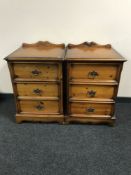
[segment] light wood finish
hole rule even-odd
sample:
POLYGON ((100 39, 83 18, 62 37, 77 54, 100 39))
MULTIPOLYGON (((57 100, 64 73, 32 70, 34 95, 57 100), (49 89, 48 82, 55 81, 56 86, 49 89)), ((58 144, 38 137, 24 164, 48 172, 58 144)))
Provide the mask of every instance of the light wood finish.
POLYGON ((25 43, 17 50, 5 58, 7 60, 12 82, 16 104, 16 122, 20 123, 24 121, 43 122, 58 122, 64 124, 75 122, 99 124, 100 123, 113 125, 115 121, 115 100, 117 95, 123 63, 126 61, 110 44, 102 45, 92 42, 86 42, 79 44, 69 44, 65 50, 65 44, 55 44, 45 41, 46 42, 40 41, 39 42, 32 44, 25 43))
POLYGON ((81 63, 72 63, 70 64, 69 73, 69 79, 73 81, 74 79, 80 81, 85 81, 89 80, 91 81, 98 80, 102 81, 107 80, 115 80, 117 79, 118 65, 108 64, 95 64, 83 63, 85 64, 81 63))
POLYGON ((112 61, 110 62, 118 61, 123 62, 123 58, 116 50, 112 48, 110 44, 102 45, 100 45, 94 42, 83 42, 85 43, 77 44, 68 44, 67 48, 68 50, 66 54, 66 58, 67 60, 84 61, 90 61, 94 62, 99 61, 99 62, 104 61, 112 61))
POLYGON ((70 108, 69 106, 70 110, 69 113, 72 114, 79 114, 92 115, 92 114, 97 116, 98 115, 103 115, 107 116, 105 115, 109 116, 109 115, 111 116, 113 112, 113 105, 109 103, 105 104, 107 103, 101 104, 103 103, 96 103, 80 102, 74 102, 76 101, 70 103, 70 108))
POLYGON ((19 123, 23 121, 31 121, 54 122, 64 123, 63 106, 63 81, 62 64, 65 52, 65 48, 64 44, 54 44, 47 42, 41 42, 41 41, 34 44, 28 44, 24 43, 21 48, 20 48, 7 57, 6 59, 8 62, 9 69, 10 71, 13 88, 16 102, 16 122, 19 123))
POLYGON ((66 101, 67 111, 65 120, 67 123, 72 122, 92 123, 96 124, 101 123, 107 123, 113 126, 115 119, 115 98, 116 98, 121 74, 123 63, 126 60, 122 56, 115 51, 110 44, 104 45, 100 45, 96 43, 92 42, 85 42, 77 45, 73 44, 68 44, 67 49, 66 56, 65 56, 67 77, 66 81, 67 85, 67 91, 66 101))
POLYGON ((88 124, 86 123, 91 124, 109 124, 110 126, 114 126, 116 118, 114 117, 116 116, 111 117, 109 116, 103 117, 105 116, 100 117, 102 116, 97 117, 99 116, 95 117, 94 115, 92 116, 85 115, 87 116, 85 117, 74 116, 66 117, 66 121, 65 122, 66 124, 73 123, 79 123, 88 124))
POLYGON ((60 60, 64 58, 65 51, 64 53, 65 45, 63 44, 54 44, 47 41, 43 42, 44 41, 40 41, 38 42, 33 44, 29 44, 25 43, 19 48, 11 54, 5 58, 6 60, 11 61, 16 61, 14 60, 21 61, 30 61, 28 60, 34 61, 32 60, 36 61, 38 60, 45 61, 49 60, 53 61, 55 60, 62 61, 60 60))
POLYGON ((33 100, 35 101, 31 100, 33 101, 29 100, 20 100, 20 113, 26 113, 41 114, 57 114, 61 113, 59 111, 59 102, 57 101, 51 101, 43 100, 45 101, 33 100))
POLYGON ((18 96, 24 96, 39 97, 58 97, 59 95, 59 91, 58 93, 59 88, 59 84, 57 83, 47 82, 33 83, 35 82, 31 83, 32 82, 28 83, 16 83, 17 90, 18 94, 18 96))
POLYGON ((60 78, 59 75, 59 67, 58 63, 50 64, 52 63, 29 63, 31 64, 23 63, 14 63, 14 77, 16 78, 33 79, 35 80, 36 79, 46 80, 50 79, 52 80, 56 80, 60 78), (23 70, 24 67, 24 72, 23 70))
POLYGON ((46 114, 22 114, 18 113, 17 115, 16 113, 16 122, 19 123, 24 122, 22 121, 37 122, 47 122, 45 123, 53 122, 57 122, 61 124, 64 124, 65 122, 63 119, 64 116, 62 115, 56 115, 50 114, 52 115, 46 114))
POLYGON ((115 91, 116 86, 112 85, 101 85, 97 84, 99 85, 83 84, 70 84, 69 87, 69 97, 75 99, 85 99, 83 100, 90 98, 88 99, 97 98, 112 99, 114 97, 115 91))

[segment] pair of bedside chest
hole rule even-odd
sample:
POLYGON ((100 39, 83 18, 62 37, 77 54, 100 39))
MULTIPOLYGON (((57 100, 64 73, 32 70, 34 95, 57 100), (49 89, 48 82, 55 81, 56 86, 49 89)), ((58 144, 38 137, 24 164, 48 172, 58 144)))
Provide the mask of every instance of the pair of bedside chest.
POLYGON ((108 44, 103 46, 93 42, 86 42, 76 45, 72 44, 68 44, 66 48, 64 44, 53 44, 49 42, 43 42, 41 41, 34 44, 28 44, 24 43, 21 48, 18 49, 7 57, 8 64, 10 72, 16 103, 16 122, 19 123, 23 121, 36 121, 51 122, 68 123, 72 122, 93 123, 107 123, 113 125, 115 120, 115 97, 116 99, 122 69, 125 59, 108 44))

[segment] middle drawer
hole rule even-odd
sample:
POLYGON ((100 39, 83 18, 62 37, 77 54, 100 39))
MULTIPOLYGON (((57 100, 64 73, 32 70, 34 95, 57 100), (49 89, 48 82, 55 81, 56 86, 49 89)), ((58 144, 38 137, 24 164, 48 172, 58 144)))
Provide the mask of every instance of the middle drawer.
POLYGON ((91 98, 102 98, 111 99, 116 96, 115 91, 116 93, 115 88, 116 90, 116 85, 103 85, 99 84, 95 85, 89 84, 74 84, 70 83, 69 90, 69 96, 70 98, 81 99, 86 100, 84 99, 91 98))
POLYGON ((55 82, 43 82, 37 83, 39 82, 35 83, 33 82, 27 83, 29 82, 25 83, 19 83, 21 82, 17 83, 16 84, 16 85, 18 96, 29 96, 38 97, 42 96, 47 97, 58 97, 59 95, 59 90, 60 92, 59 88, 60 88, 58 81, 57 83, 55 82))

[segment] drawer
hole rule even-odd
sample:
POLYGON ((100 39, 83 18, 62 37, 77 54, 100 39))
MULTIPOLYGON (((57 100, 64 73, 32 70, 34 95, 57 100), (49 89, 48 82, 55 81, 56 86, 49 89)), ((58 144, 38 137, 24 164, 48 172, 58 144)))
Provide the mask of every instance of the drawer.
POLYGON ((82 64, 76 63, 72 63, 70 64, 69 73, 69 80, 74 80, 72 79, 81 80, 93 81, 96 80, 115 80, 117 79, 118 65, 104 64, 86 64, 88 63, 82 64))
POLYGON ((42 79, 40 80, 47 79, 45 80, 51 79, 56 80, 60 78, 59 65, 60 64, 54 63, 55 64, 48 63, 50 64, 46 63, 26 63, 28 64, 24 63, 14 63, 14 76, 15 78, 32 79, 42 79))
POLYGON ((16 84, 18 96, 31 96, 36 97, 34 96, 38 97, 40 96, 49 97, 58 97, 59 84, 50 82, 46 83, 40 82, 42 83, 18 83, 16 84))
POLYGON ((79 98, 83 99, 92 98, 101 98, 112 99, 115 95, 115 90, 116 86, 110 85, 98 85, 82 84, 70 84, 69 89, 69 97, 72 98, 76 98, 80 99, 79 98))
POLYGON ((19 101, 20 105, 20 113, 28 113, 43 114, 59 114, 59 101, 53 101, 43 100, 45 101, 41 100, 43 101, 35 100, 37 101, 33 100, 21 100, 19 101))
POLYGON ((111 115, 113 114, 113 110, 114 104, 112 103, 96 103, 80 102, 70 102, 70 114, 76 114, 91 115, 111 115))

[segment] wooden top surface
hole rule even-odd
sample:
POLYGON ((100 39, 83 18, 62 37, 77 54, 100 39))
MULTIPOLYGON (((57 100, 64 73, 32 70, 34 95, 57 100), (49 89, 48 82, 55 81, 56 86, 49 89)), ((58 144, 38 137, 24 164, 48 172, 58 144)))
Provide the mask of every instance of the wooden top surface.
POLYGON ((8 56, 7 56, 6 60, 17 60, 15 61, 24 60, 62 60, 64 58, 65 52, 65 45, 63 44, 54 44, 47 41, 39 41, 39 42, 32 44, 23 43, 22 47, 19 48, 8 56))
POLYGON ((76 61, 77 60, 83 60, 100 61, 126 61, 118 52, 114 50, 110 44, 104 45, 100 45, 94 42, 83 42, 85 43, 77 44, 78 45, 72 44, 68 44, 65 59, 68 60, 76 61))

